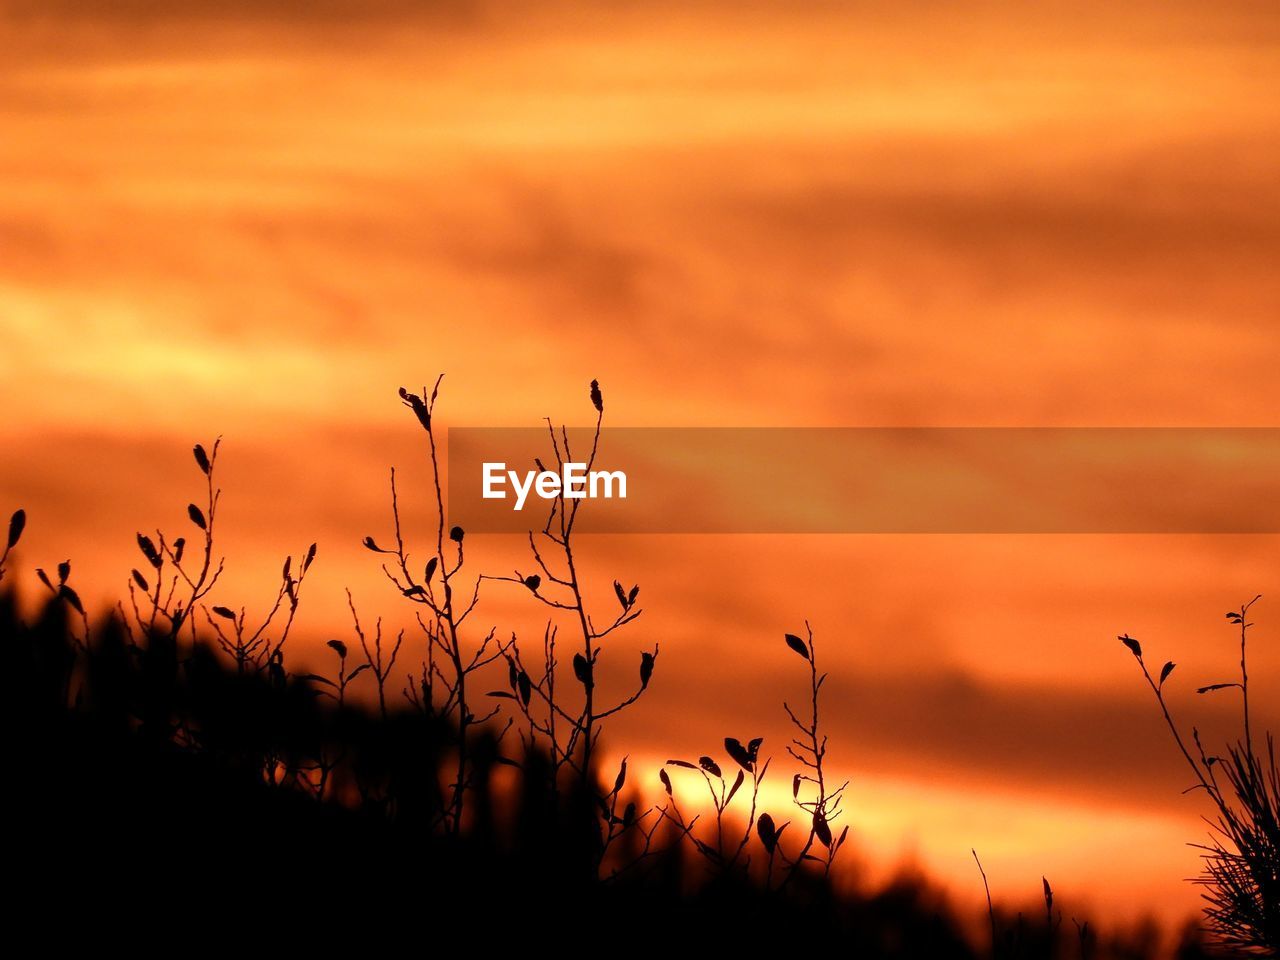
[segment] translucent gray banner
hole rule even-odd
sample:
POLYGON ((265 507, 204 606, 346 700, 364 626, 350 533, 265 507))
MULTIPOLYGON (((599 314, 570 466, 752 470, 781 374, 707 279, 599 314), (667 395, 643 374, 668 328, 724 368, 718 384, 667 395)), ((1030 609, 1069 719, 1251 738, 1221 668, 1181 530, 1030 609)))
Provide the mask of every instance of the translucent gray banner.
MULTIPOLYGON (((1280 428, 609 428, 600 435, 593 479, 582 469, 570 469, 568 492, 588 494, 567 502, 577 508, 576 530, 600 533, 1280 533, 1280 428), (625 475, 625 496, 620 495, 619 473, 625 475)), ((567 479, 561 463, 586 463, 594 432, 578 427, 556 435, 559 461, 547 428, 452 428, 447 433, 449 520, 471 533, 541 530, 567 479)))

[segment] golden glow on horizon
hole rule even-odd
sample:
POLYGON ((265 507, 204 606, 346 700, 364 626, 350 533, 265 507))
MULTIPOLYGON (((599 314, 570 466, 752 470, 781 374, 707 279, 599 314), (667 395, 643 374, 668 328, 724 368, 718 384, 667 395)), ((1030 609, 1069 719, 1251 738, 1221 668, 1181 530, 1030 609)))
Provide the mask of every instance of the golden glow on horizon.
MULTIPOLYGON (((964 787, 855 769, 837 772, 837 783, 849 776, 844 815, 834 830, 850 827, 850 851, 858 862, 839 864, 840 874, 859 883, 874 884, 886 881, 899 871, 922 869, 946 887, 949 896, 970 911, 985 907, 984 892, 970 851, 977 849, 993 883, 993 896, 1002 903, 1034 903, 1046 863, 1054 864, 1053 886, 1062 909, 1087 916, 1100 907, 1124 922, 1136 922, 1152 914, 1176 924, 1197 908, 1198 892, 1188 884, 1175 898, 1159 876, 1192 876, 1198 869, 1196 852, 1188 847, 1185 816, 1165 811, 1140 812, 1128 807, 1074 801, 1033 791, 964 787), (1116 849, 1143 854, 1116 858, 1116 849)), ((704 781, 697 772, 668 767, 675 800, 685 818, 700 817, 695 833, 704 839, 714 836, 714 809, 710 806, 704 781)), ((795 842, 795 831, 806 831, 805 815, 792 804, 789 776, 782 772, 786 757, 778 756, 760 791, 760 808, 769 811, 779 825, 792 821, 787 838, 795 842)), ((667 801, 660 788, 653 789, 664 756, 629 757, 630 775, 646 785, 643 794, 649 804, 667 801)), ((743 810, 737 818, 726 817, 725 838, 741 837, 743 810)), ((621 757, 609 757, 604 769, 615 769, 621 757)), ((725 768, 730 782, 737 770, 725 768)))

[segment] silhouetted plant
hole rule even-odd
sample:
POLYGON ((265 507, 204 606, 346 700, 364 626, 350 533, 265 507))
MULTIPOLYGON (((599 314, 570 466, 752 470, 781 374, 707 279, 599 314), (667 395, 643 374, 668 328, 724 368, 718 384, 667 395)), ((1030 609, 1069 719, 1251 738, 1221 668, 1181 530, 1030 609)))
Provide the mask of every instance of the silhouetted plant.
MULTIPOLYGON (((597 782, 594 756, 605 721, 633 705, 649 687, 659 651, 658 645, 640 654, 637 685, 631 693, 605 700, 597 690, 602 649, 600 641, 636 620, 643 611, 636 603, 641 588, 635 584, 627 590, 617 578, 612 585, 619 609, 605 625, 597 625, 584 597, 585 587, 575 549, 574 533, 583 499, 567 498, 562 487, 552 502, 543 530, 527 534, 531 553, 540 573, 514 572, 513 576, 488 578, 521 584, 534 599, 571 621, 578 649, 572 653, 571 666, 580 694, 572 705, 558 683, 556 646, 559 626, 549 619, 537 659, 532 661, 514 634, 502 652, 508 663, 509 692, 497 691, 490 695, 513 702, 525 721, 520 733, 527 751, 542 748, 550 755, 552 804, 557 807, 562 770, 572 771, 600 817, 587 840, 598 869, 606 860, 615 841, 634 828, 642 834, 640 857, 649 855, 661 817, 659 810, 638 811, 629 803, 619 815, 617 807, 625 769, 625 759, 611 791, 597 782)), ((547 422, 551 447, 560 473, 567 462, 584 463, 587 474, 596 466, 605 405, 598 382, 591 381, 589 396, 597 416, 590 448, 584 460, 575 460, 568 431, 563 425, 558 433, 548 418, 547 422)), ((536 461, 539 470, 545 469, 540 459, 536 461)))
POLYGON ((698 830, 699 816, 686 818, 675 798, 671 779, 665 768, 659 774, 662 785, 671 800, 659 813, 676 827, 679 836, 689 838, 695 849, 717 872, 750 871, 752 861, 747 851, 754 835, 764 854, 763 883, 766 890, 787 888, 806 864, 819 864, 824 876, 828 874, 848 836, 847 824, 836 837, 831 827, 842 814, 841 804, 847 781, 833 788, 829 781, 826 760, 828 740, 820 725, 820 693, 827 676, 818 672, 813 631, 806 622, 807 640, 791 633, 784 636, 786 646, 807 661, 809 685, 809 711, 804 720, 784 701, 784 710, 798 734, 787 747, 788 754, 802 767, 792 778, 792 802, 803 812, 808 834, 789 853, 782 839, 792 820, 778 824, 771 813, 759 811, 759 791, 773 760, 761 758, 762 737, 750 740, 745 746, 737 738, 725 738, 725 751, 737 769, 731 780, 727 779, 720 764, 710 756, 701 756, 697 763, 679 759, 667 760, 667 767, 695 771, 705 781, 714 815, 714 828, 698 830), (740 825, 728 836, 730 806, 741 791, 746 809, 740 825), (742 790, 750 776, 750 789, 742 790), (821 855, 812 852, 820 847, 821 855))
POLYGON ((312 543, 294 575, 292 556, 286 557, 281 572, 281 582, 272 605, 263 619, 253 624, 248 623, 246 610, 243 606, 237 612, 226 606, 203 607, 206 619, 221 649, 231 657, 237 668, 242 673, 249 669, 279 669, 283 662, 283 650, 296 616, 300 601, 303 582, 316 556, 317 547, 312 543), (268 632, 283 608, 285 618, 278 635, 274 637, 268 632))
POLYGON ((1080 960, 1092 960, 1096 945, 1094 933, 1088 921, 1077 921, 1073 916, 1072 920, 1077 932, 1077 940, 1080 960))
MULTIPOLYGON (((205 480, 205 506, 188 503, 186 514, 202 541, 197 560, 193 564, 187 553, 186 536, 178 536, 171 541, 157 528, 155 540, 139 531, 135 539, 150 572, 146 574, 136 568, 132 570, 128 588, 134 623, 138 629, 153 639, 161 626, 175 642, 184 625, 189 625, 191 638, 195 642, 197 627, 191 613, 214 589, 224 569, 224 559, 214 560, 214 537, 221 491, 216 485, 215 475, 221 440, 219 436, 209 452, 199 443, 193 447, 194 460, 205 480)), ((255 649, 252 655, 245 650, 244 637, 240 636, 240 652, 245 657, 261 655, 262 649, 255 649)), ((244 627, 242 613, 238 633, 243 635, 244 627)), ((281 580, 289 582, 287 570, 281 580)), ((129 623, 121 607, 122 620, 129 623)), ((313 557, 314 544, 309 554, 313 557)))
MULTIPOLYGON (((454 584, 464 565, 465 531, 457 525, 447 529, 434 417, 442 374, 429 393, 424 386, 421 396, 402 387, 397 391, 403 405, 410 410, 426 435, 435 503, 435 534, 432 554, 419 571, 413 564, 403 535, 395 469, 389 474, 395 547, 383 548, 370 535, 362 542, 367 549, 392 558, 382 564, 382 571, 403 597, 427 611, 416 615, 425 641, 426 653, 417 676, 410 675, 404 696, 422 714, 447 721, 455 732, 456 767, 447 804, 441 812, 442 824, 454 836, 462 831, 467 794, 477 783, 471 758, 472 730, 499 715, 497 706, 479 715, 473 709, 468 684, 470 677, 503 655, 492 628, 474 643, 468 643, 462 627, 477 607, 482 577, 475 578, 469 599, 460 600, 454 584)), ((385 715, 385 686, 403 638, 398 636, 394 650, 383 665, 380 622, 372 655, 363 635, 353 601, 351 607, 360 641, 378 684, 379 702, 385 715)))
POLYGON ((788 703, 784 703, 784 708, 798 735, 787 747, 788 752, 803 768, 792 777, 792 793, 795 804, 808 815, 809 831, 799 853, 793 857, 778 851, 787 866, 783 884, 789 883, 806 861, 818 861, 828 873, 848 835, 847 824, 836 837, 832 827, 841 815, 841 805, 847 781, 832 789, 825 763, 828 739, 820 724, 820 693, 828 675, 819 673, 813 632, 806 621, 807 641, 794 634, 784 636, 788 647, 805 659, 808 665, 810 682, 808 716, 801 719, 788 703), (816 842, 824 851, 818 857, 812 853, 816 842), (800 796, 803 790, 808 799, 800 796))
MULTIPOLYGON (((370 670, 376 684, 379 713, 385 719, 387 715, 386 685, 392 674, 404 637, 404 630, 399 631, 388 654, 384 652, 382 618, 376 620, 373 639, 371 644, 360 622, 351 593, 347 590, 348 605, 352 615, 354 628, 366 661, 353 673, 353 677, 366 669, 370 670)), ((346 688, 340 671, 339 694, 346 688)), ((345 653, 342 658, 345 666, 345 653)))
POLYGON ((37 577, 55 601, 64 603, 73 610, 81 620, 83 633, 80 637, 70 636, 74 642, 82 645, 89 642, 91 629, 85 608, 79 595, 68 582, 71 572, 71 560, 60 562, 56 569, 56 583, 43 568, 36 568, 37 577))
MULTIPOLYGON (((976 849, 970 849, 981 876, 986 902, 991 954, 995 960, 1050 960, 1057 955, 1062 944, 1060 933, 1062 922, 1061 912, 1054 912, 1054 893, 1047 877, 1042 877, 1042 893, 1044 908, 1043 925, 1028 921, 1023 912, 1017 912, 1011 922, 1002 923, 992 899, 989 881, 976 849)), ((1093 941, 1088 922, 1082 924, 1073 920, 1077 930, 1077 946, 1082 960, 1092 957, 1093 941)))
POLYGON ((1277 771, 1273 736, 1267 732, 1264 750, 1256 746, 1251 725, 1247 645, 1250 610, 1260 597, 1256 597, 1225 615, 1228 621, 1239 628, 1239 681, 1216 682, 1197 689, 1199 695, 1234 689, 1241 693, 1242 737, 1226 747, 1225 755, 1207 755, 1197 728, 1191 727, 1191 747, 1174 719, 1165 696, 1165 686, 1177 665, 1168 660, 1154 678, 1146 665, 1140 642, 1126 634, 1118 637, 1134 656, 1158 704, 1177 747, 1197 780, 1190 790, 1204 791, 1215 809, 1210 843, 1193 845, 1201 850, 1205 873, 1196 881, 1205 887, 1206 913, 1212 931, 1222 945, 1247 952, 1274 955, 1280 948, 1280 778, 1277 771))
MULTIPOLYGON (((666 766, 697 771, 705 783, 715 818, 714 829, 701 838, 695 830, 699 816, 686 820, 675 799, 670 778, 666 770, 659 771, 660 780, 670 799, 669 807, 660 813, 677 826, 680 836, 687 837, 717 871, 730 871, 740 867, 745 871, 750 865, 749 857, 744 857, 757 825, 757 813, 760 789, 772 760, 760 761, 759 752, 764 738, 754 738, 745 746, 735 738, 726 738, 724 742, 726 752, 737 768, 731 782, 727 779, 719 763, 709 756, 701 756, 696 764, 680 759, 667 760, 666 766), (745 784, 748 774, 751 779, 749 788, 742 795, 750 798, 748 812, 740 825, 729 824, 727 816, 730 806, 745 784)), ((777 840, 786 826, 774 828, 772 818, 767 813, 760 817, 765 825, 758 838, 766 850, 770 864, 777 847, 777 840)))
POLYGON ((26 514, 24 509, 18 509, 11 516, 4 549, 0 554, 0 581, 3 581, 7 561, 14 548, 18 545, 26 526, 26 514))

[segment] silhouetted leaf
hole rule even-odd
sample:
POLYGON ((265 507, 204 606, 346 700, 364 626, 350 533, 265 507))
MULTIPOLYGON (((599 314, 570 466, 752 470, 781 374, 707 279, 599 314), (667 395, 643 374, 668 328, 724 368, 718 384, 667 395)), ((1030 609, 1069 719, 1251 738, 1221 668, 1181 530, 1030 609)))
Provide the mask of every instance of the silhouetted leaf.
POLYGON ((57 569, 59 582, 62 585, 69 578, 71 570, 71 566, 69 561, 64 561, 59 564, 57 569))
POLYGON ((78 595, 72 588, 64 584, 59 587, 59 596, 75 609, 79 614, 84 615, 84 608, 78 595))
POLYGON ((361 673, 371 668, 371 664, 365 663, 359 666, 350 673, 347 677, 348 683, 361 673))
POLYGON ((464 538, 465 534, 464 530, 459 526, 455 526, 451 528, 449 536, 452 541, 461 544, 464 538))
POLYGON ((490 691, 485 695, 493 698, 514 699, 514 695, 512 693, 505 691, 490 691))
POLYGON ((518 761, 514 759, 499 755, 494 757, 494 762, 504 765, 514 767, 518 769, 522 768, 522 764, 518 761))
POLYGON ((837 839, 835 843, 835 848, 838 849, 843 846, 849 831, 849 826, 846 825, 837 839))
POLYGON ((803 639, 796 635, 789 633, 785 635, 785 640, 788 646, 807 660, 810 660, 810 653, 807 645, 803 639))
POLYGON ((197 505, 193 504, 189 504, 188 509, 188 515, 191 521, 199 528, 203 530, 207 530, 207 524, 203 513, 197 505))
POLYGON ((624 810, 622 821, 624 829, 629 828, 634 823, 636 814, 636 806, 634 802, 629 802, 624 810))
POLYGON ((372 536, 366 536, 361 543, 368 549, 375 552, 385 552, 377 544, 372 536))
POLYGON ((526 587, 533 592, 536 592, 539 588, 541 584, 541 579, 539 575, 534 574, 525 577, 523 582, 526 587))
POLYGON ((653 673, 655 658, 653 654, 648 652, 642 652, 641 656, 640 673, 640 679, 642 688, 647 688, 653 673))
POLYGON ((149 586, 147 581, 140 571, 134 569, 131 571, 133 580, 144 593, 149 593, 149 586))
POLYGON ((341 659, 345 659, 348 654, 348 647, 343 641, 336 639, 327 640, 327 645, 337 653, 341 659))
POLYGON ((629 610, 634 604, 638 596, 640 587, 636 585, 628 592, 626 605, 629 610))
POLYGON ((313 562, 316 556, 317 550, 317 543, 312 543, 309 548, 303 562, 302 569, 304 573, 308 570, 310 566, 313 562))
POLYGON ((1199 688, 1198 687, 1197 694, 1203 694, 1217 690, 1241 686, 1237 683, 1232 682, 1230 683, 1217 683, 1199 688))
POLYGON ((428 561, 425 567, 424 574, 424 582, 429 584, 436 570, 438 563, 438 557, 431 557, 428 561))
POLYGON ((199 468, 206 476, 210 473, 211 465, 207 454, 204 448, 201 444, 196 444, 193 449, 193 453, 197 464, 199 468))
POLYGON ((814 834, 824 847, 830 848, 832 844, 832 836, 829 824, 823 814, 819 811, 814 814, 813 823, 814 834))
POLYGON ((628 605, 625 593, 619 581, 614 579, 613 584, 617 598, 624 611, 626 611, 628 605))
POLYGON ((753 763, 758 760, 759 750, 763 742, 763 738, 759 737, 752 739, 747 746, 747 751, 753 763))
POLYGON ((404 403, 411 409, 422 426, 429 431, 431 427, 429 410, 427 404, 422 397, 412 393, 402 387, 398 389, 398 394, 404 403))
MULTIPOLYGON (((233 621, 236 621, 236 614, 230 609, 224 606, 213 606, 212 612, 222 618, 233 621)), ((330 645, 332 645, 332 640, 330 645)))
POLYGON ((508 678, 509 686, 513 691, 516 690, 517 684, 517 668, 514 659, 509 658, 507 659, 508 667, 508 678))
POLYGON ((1159 684, 1162 685, 1175 668, 1176 664, 1170 660, 1164 666, 1161 671, 1159 678, 1159 684))
POLYGON ((292 560, 292 556, 287 556, 282 567, 282 579, 285 580, 289 579, 291 570, 292 560))
POLYGON ((699 758, 699 764, 703 770, 718 778, 722 777, 721 769, 715 761, 710 756, 703 756, 699 758))
POLYGON ((602 394, 597 380, 593 379, 591 382, 590 393, 591 402, 596 410, 602 413, 603 409, 603 405, 602 394))
POLYGON ((531 680, 526 672, 520 671, 517 677, 517 685, 522 703, 527 707, 531 699, 532 687, 531 680))
POLYGON ((1046 908, 1049 912, 1052 910, 1053 894, 1051 887, 1047 879, 1042 875, 1043 893, 1046 904, 1046 908))
POLYGON ((697 769, 696 765, 687 761, 676 759, 669 759, 665 764, 691 769, 697 769))
POLYGON ((1139 642, 1135 639, 1130 637, 1126 634, 1118 637, 1133 654, 1136 658, 1141 659, 1142 655, 1142 651, 1139 642))
POLYGON ((425 590, 423 586, 419 585, 413 585, 413 586, 403 589, 403 595, 407 597, 421 596, 425 595, 425 590))
POLYGON ((798 793, 802 779, 802 774, 796 774, 793 778, 793 799, 798 797, 798 793))
POLYGON ((734 782, 725 799, 725 805, 727 806, 744 782, 745 774, 743 770, 739 770, 734 782))
POLYGON ((175 563, 181 563, 184 553, 186 543, 185 538, 179 537, 174 541, 173 548, 173 554, 175 563))
POLYGON ((8 530, 7 548, 12 549, 19 541, 25 528, 26 522, 26 515, 25 510, 19 509, 12 514, 8 530))
POLYGON ((581 653, 573 655, 573 667, 576 678, 589 690, 594 686, 591 666, 581 653))
POLYGON ((162 565, 162 560, 152 540, 148 537, 141 533, 137 533, 137 542, 140 549, 150 564, 157 569, 162 565))
POLYGON ((761 842, 768 853, 773 854, 777 843, 777 832, 772 816, 766 812, 761 814, 757 820, 756 829, 761 842))
POLYGON ((36 573, 41 582, 50 590, 55 592, 52 584, 45 571, 41 568, 36 568, 36 573))
POLYGON ((626 778, 627 764, 625 757, 621 763, 619 771, 615 780, 613 791, 615 794, 619 792, 625 783, 626 778))
POLYGON ((671 780, 665 769, 660 769, 659 774, 659 778, 665 790, 669 796, 673 795, 671 780))
POLYGON ((746 770, 751 770, 753 766, 753 761, 748 750, 742 746, 739 740, 730 737, 726 738, 724 742, 726 751, 733 760, 746 770))

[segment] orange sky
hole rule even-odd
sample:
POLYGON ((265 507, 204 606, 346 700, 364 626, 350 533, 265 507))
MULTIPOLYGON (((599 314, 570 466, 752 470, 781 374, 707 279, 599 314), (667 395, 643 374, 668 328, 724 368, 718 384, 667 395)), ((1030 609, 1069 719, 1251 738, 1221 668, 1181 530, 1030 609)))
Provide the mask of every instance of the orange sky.
MULTIPOLYGON (((535 425, 541 416, 586 420, 586 382, 599 377, 615 425, 1278 425, 1280 382, 1274 375, 1279 277, 1280 14, 1260 4, 961 4, 481 3, 320 5, 302 22, 289 4, 191 2, 161 17, 148 2, 0 5, 0 509, 25 506, 32 517, 22 564, 73 559, 82 594, 104 602, 124 589, 137 528, 179 525, 195 486, 189 444, 224 434, 225 544, 233 565, 218 602, 264 604, 281 553, 322 545, 294 656, 304 661, 342 625, 343 585, 371 612, 403 615, 358 540, 386 530, 385 468, 398 463, 410 485, 423 477, 418 435, 393 394, 447 372, 442 414, 449 423, 535 425)), ((1116 633, 1127 630, 1178 662, 1183 691, 1230 668, 1232 642, 1221 613, 1256 592, 1279 595, 1274 537, 599 537, 584 548, 606 603, 612 577, 643 584, 646 613, 624 645, 664 645, 652 695, 612 732, 610 750, 647 756, 707 751, 726 735, 761 735, 781 753, 781 700, 798 686, 779 636, 811 619, 832 672, 833 756, 854 779, 853 830, 882 865, 914 857, 971 900, 979 894, 968 848, 978 846, 999 893, 1034 895, 1042 873, 1068 898, 1123 915, 1191 910, 1198 810, 1116 633)), ((1260 677, 1280 673, 1273 613, 1263 600, 1257 649, 1260 677)), ((496 594, 487 616, 505 629, 535 624, 523 597, 496 594)), ((485 569, 509 570, 518 545, 492 537, 472 555, 485 569)))

